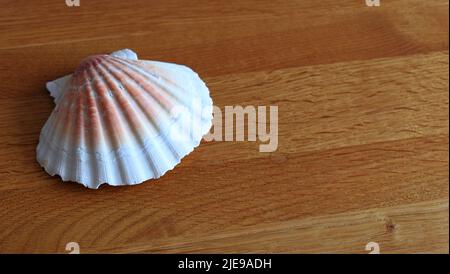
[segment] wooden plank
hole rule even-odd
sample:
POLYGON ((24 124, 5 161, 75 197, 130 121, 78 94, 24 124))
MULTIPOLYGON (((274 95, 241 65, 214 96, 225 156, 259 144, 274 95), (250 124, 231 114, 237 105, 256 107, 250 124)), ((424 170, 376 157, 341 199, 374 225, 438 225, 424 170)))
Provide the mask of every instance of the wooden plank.
POLYGON ((204 167, 180 167, 154 183, 147 183, 132 187, 105 187, 97 191, 90 191, 74 184, 61 184, 56 178, 43 180, 36 178, 42 186, 31 191, 27 189, 5 190, 0 192, 3 210, 0 214, 0 249, 16 252, 27 250, 37 252, 57 252, 65 242, 77 241, 86 248, 139 243, 157 239, 195 235, 199 237, 227 229, 248 229, 257 224, 301 219, 307 217, 380 207, 385 207, 448 198, 448 135, 393 141, 345 148, 314 153, 299 153, 283 157, 267 157, 250 161, 236 161, 204 167))
POLYGON ((368 253, 365 248, 370 241, 379 244, 379 253, 426 253, 432 251, 442 253, 449 253, 448 240, 448 200, 444 199, 385 208, 377 208, 368 210, 306 218, 299 220, 253 226, 246 230, 225 231, 205 237, 187 237, 168 239, 168 241, 160 241, 156 240, 145 244, 95 249, 86 248, 85 252, 120 253, 329 253, 331 249, 336 253, 368 253))
POLYGON ((7 16, 0 25, 0 50, 0 57, 7 66, 34 66, 47 69, 39 75, 50 77, 72 71, 81 59, 92 54, 109 52, 126 47, 137 49, 142 58, 186 64, 196 69, 201 75, 208 76, 239 72, 328 63, 421 53, 448 49, 448 1, 438 0, 427 1, 413 0, 390 1, 379 8, 369 8, 361 1, 336 2, 332 0, 320 1, 289 1, 275 2, 262 9, 250 9, 254 1, 238 1, 231 5, 227 3, 208 5, 185 5, 168 13, 171 7, 171 1, 149 5, 145 0, 126 3, 106 1, 86 1, 81 8, 70 8, 50 2, 44 2, 29 9, 18 10, 15 0, 1 11, 7 16), (126 23, 112 22, 116 18, 127 18, 126 23), (18 16, 13 25, 7 17, 18 16), (47 14, 43 20, 38 14, 47 14), (19 46, 27 45, 31 50, 19 46), (24 64, 18 62, 33 60, 24 64), (208 20, 215 22, 208 25, 208 20))
MULTIPOLYGON (((210 86, 214 103, 223 110, 225 106, 244 105, 242 106, 275 105, 279 107, 279 125, 278 148, 272 155, 284 159, 287 154, 314 151, 393 140, 448 133, 448 52, 415 56, 379 59, 367 61, 359 61, 286 69, 269 72, 245 73, 206 78, 207 82, 210 86), (328 85, 323 87, 323 81, 327 81, 328 85), (277 92, 280 86, 284 92, 277 92)), ((0 157, 6 160, 0 162, 0 169, 9 172, 0 176, 11 183, 0 185, 0 190, 23 187, 41 187, 41 181, 34 178, 45 179, 47 175, 41 170, 35 160, 35 150, 40 130, 53 107, 52 100, 46 91, 40 90, 30 97, 25 87, 18 88, 12 87, 16 97, 8 96, 0 102, 0 136, 4 141, 0 146, 0 157), (18 154, 23 156, 20 158, 13 157, 18 154)), ((259 145, 263 142, 210 142, 204 144, 195 152, 182 162, 181 167, 206 167, 212 164, 224 164, 228 162, 268 156, 259 152, 259 145)), ((228 130, 223 122, 222 131, 228 130)))

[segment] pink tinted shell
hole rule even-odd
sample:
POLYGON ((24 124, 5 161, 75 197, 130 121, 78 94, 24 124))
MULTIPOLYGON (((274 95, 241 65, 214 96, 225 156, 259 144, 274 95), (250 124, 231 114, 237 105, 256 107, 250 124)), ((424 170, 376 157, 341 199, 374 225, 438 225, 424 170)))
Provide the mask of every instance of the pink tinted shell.
POLYGON ((41 131, 40 139, 37 149, 37 160, 50 175, 59 175, 65 181, 76 181, 90 188, 96 188, 104 183, 112 185, 130 185, 140 183, 146 180, 159 177, 179 163, 181 159, 199 145, 202 136, 208 132, 211 126, 212 112, 212 102, 207 87, 195 72, 184 66, 168 63, 130 59, 108 55, 94 55, 82 61, 55 99, 56 105, 54 110, 41 131), (174 109, 183 109, 182 115, 175 115, 174 109), (192 128, 191 124, 201 125, 192 128))

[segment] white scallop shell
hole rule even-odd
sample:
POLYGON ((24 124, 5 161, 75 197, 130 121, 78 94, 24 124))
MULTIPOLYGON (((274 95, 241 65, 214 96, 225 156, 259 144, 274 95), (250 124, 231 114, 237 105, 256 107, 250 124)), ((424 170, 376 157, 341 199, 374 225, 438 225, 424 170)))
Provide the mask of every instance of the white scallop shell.
POLYGON ((162 62, 138 60, 136 54, 130 50, 122 50, 109 55, 95 55, 84 60, 73 74, 46 84, 56 103, 55 108, 41 131, 39 143, 37 147, 37 161, 51 175, 60 175, 63 181, 74 181, 95 189, 104 183, 111 185, 134 185, 153 178, 158 178, 173 168, 200 143, 202 136, 208 132, 212 124, 212 101, 207 87, 195 72, 185 66, 162 62))

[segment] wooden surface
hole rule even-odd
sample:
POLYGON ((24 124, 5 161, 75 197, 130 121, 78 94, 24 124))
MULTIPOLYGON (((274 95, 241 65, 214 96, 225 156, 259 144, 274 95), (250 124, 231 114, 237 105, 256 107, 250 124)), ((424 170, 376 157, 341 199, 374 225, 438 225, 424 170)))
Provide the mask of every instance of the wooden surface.
POLYGON ((367 242, 378 242, 382 253, 449 253, 448 80, 448 0, 381 0, 381 7, 367 7, 364 0, 276 1, 128 1, 81 1, 81 7, 67 7, 64 0, 41 1, 1 0, 0 16, 0 253, 66 253, 66 242, 79 242, 82 253, 111 252, 211 252, 364 253, 367 242), (274 153, 259 153, 258 142, 205 142, 172 171, 160 179, 129 187, 102 187, 98 190, 90 190, 74 183, 61 183, 60 178, 48 176, 35 161, 35 151, 40 130, 55 105, 45 89, 45 82, 71 72, 82 58, 97 53, 106 53, 126 47, 132 48, 144 59, 172 62, 188 65, 198 72, 209 86, 215 104, 223 109, 227 105, 277 105, 279 109, 279 147, 274 153))

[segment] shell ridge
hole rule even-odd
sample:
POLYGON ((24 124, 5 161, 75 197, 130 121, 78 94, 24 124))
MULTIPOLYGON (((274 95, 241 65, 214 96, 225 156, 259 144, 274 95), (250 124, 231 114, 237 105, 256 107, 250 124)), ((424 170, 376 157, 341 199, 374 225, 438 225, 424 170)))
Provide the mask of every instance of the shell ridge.
MULTIPOLYGON (((115 146, 119 141, 115 139, 116 135, 113 130, 107 115, 108 115, 106 108, 105 102, 102 102, 102 97, 93 90, 95 90, 94 81, 89 81, 86 86, 89 91, 89 93, 93 98, 93 102, 95 103, 100 129, 98 132, 99 134, 98 138, 93 137, 93 153, 95 153, 95 157, 99 163, 98 163, 102 168, 103 173, 99 176, 104 176, 105 180, 112 182, 117 175, 115 175, 117 171, 114 165, 121 165, 115 159, 111 159, 108 155, 113 155, 115 146), (94 149, 99 146, 99 151, 94 149)), ((95 72, 91 70, 91 77, 95 77, 95 72)))
MULTIPOLYGON (((112 149, 107 152, 90 152, 84 149, 79 149, 75 151, 75 153, 70 150, 65 149, 60 147, 56 144, 49 140, 44 140, 45 143, 48 143, 52 150, 60 151, 68 158, 76 158, 85 159, 94 155, 97 160, 103 163, 108 162, 104 159, 109 159, 112 155, 115 161, 119 158, 130 156, 127 152, 129 149, 128 145, 123 145, 116 149, 112 149), (88 157, 85 156, 88 155, 88 157)), ((162 132, 157 138, 162 140, 168 147, 172 151, 176 158, 179 158, 180 156, 176 149, 168 142, 168 136, 170 136, 170 131, 175 124, 179 123, 179 120, 175 120, 172 125, 168 130, 169 132, 162 132)), ((151 138, 148 138, 143 141, 143 149, 148 150, 150 144, 152 146, 151 138)), ((191 141, 193 141, 192 134, 191 136, 191 141)), ((207 133, 204 131, 203 135, 207 133)))
MULTIPOLYGON (((152 73, 150 75, 154 77, 152 77, 148 76, 149 71, 141 67, 130 61, 126 60, 119 60, 113 59, 110 61, 115 61, 122 64, 125 67, 129 67, 127 68, 131 69, 140 75, 140 76, 149 81, 157 87, 162 90, 168 91, 168 94, 179 103, 185 106, 187 106, 186 102, 182 99, 186 92, 186 88, 185 90, 181 85, 175 86, 184 91, 184 93, 182 94, 176 94, 173 89, 164 88, 162 84, 158 81, 165 80, 167 84, 168 83, 169 83, 173 84, 174 83, 167 78, 163 76, 158 74, 158 79, 153 79, 155 78, 152 73)), ((131 73, 125 71, 129 76, 130 74, 131 73)))
POLYGON ((151 79, 152 78, 156 80, 159 80, 161 77, 161 75, 159 75, 151 71, 143 69, 138 65, 138 62, 144 62, 141 60, 131 60, 123 59, 115 57, 107 58, 109 59, 107 60, 111 62, 116 62, 126 66, 132 67, 136 70, 143 70, 139 72, 151 79))
MULTIPOLYGON (((107 162, 103 159, 112 158, 112 162, 118 163, 121 170, 120 159, 132 157, 132 155, 128 152, 126 147, 121 147, 121 150, 113 150, 109 151, 107 156, 102 154, 100 156, 99 154, 85 151, 82 153, 91 154, 90 158, 94 156, 96 160, 100 159, 100 164, 107 162)), ((193 143, 194 146, 189 148, 180 155, 175 155, 175 161, 169 164, 168 170, 162 171, 154 166, 155 161, 150 162, 153 173, 153 177, 143 179, 139 182, 154 178, 158 178, 165 174, 168 171, 173 169, 185 156, 191 152, 201 143, 201 139, 193 143)), ((154 159, 152 155, 155 155, 155 143, 161 143, 165 141, 170 132, 164 132, 154 138, 150 138, 146 140, 144 145, 140 151, 147 157, 154 159)), ((48 147, 48 152, 53 152, 53 154, 64 154, 65 157, 73 160, 74 156, 69 151, 61 150, 57 147, 53 147, 49 141, 46 141, 39 146, 39 151, 46 150, 45 147, 48 147)), ((75 178, 64 170, 59 171, 55 171, 54 168, 50 168, 46 165, 42 163, 41 158, 38 157, 38 161, 50 175, 59 174, 64 181, 75 181, 75 178)), ((101 184, 106 183, 116 185, 112 179, 113 176, 105 176, 104 180, 100 181, 95 188, 98 188, 101 184)), ((82 159, 86 159, 86 156, 83 156, 82 159)), ((122 175, 121 178, 126 177, 122 175)))
POLYGON ((79 181, 82 175, 81 173, 82 167, 82 159, 80 158, 85 145, 84 140, 84 136, 85 132, 84 127, 84 113, 83 102, 84 96, 79 95, 77 99, 76 104, 76 116, 74 117, 75 127, 75 132, 73 136, 73 148, 77 157, 75 162, 74 162, 77 181, 78 179, 79 181))
MULTIPOLYGON (((79 154, 87 155, 88 154, 94 154, 99 161, 106 162, 105 159, 114 156, 113 154, 117 154, 120 157, 126 156, 129 154, 125 151, 129 150, 128 144, 124 144, 116 149, 112 148, 108 151, 89 151, 85 149, 78 151, 79 154)), ((168 138, 171 128, 180 121, 176 120, 171 125, 166 128, 166 131, 160 132, 158 135, 146 138, 145 139, 142 144, 143 145, 143 149, 148 147, 151 143, 152 139, 168 138)), ((52 150, 56 151, 60 151, 65 154, 69 157, 74 157, 72 151, 60 146, 52 140, 44 139, 41 143, 47 144, 52 150)))
POLYGON ((93 170, 97 171, 98 180, 101 180, 103 174, 104 178, 108 178, 108 169, 106 168, 108 164, 103 158, 99 157, 100 153, 108 150, 107 147, 110 142, 105 136, 106 130, 103 126, 104 124, 102 115, 98 112, 100 103, 94 93, 92 83, 89 83, 86 87, 87 94, 84 95, 87 97, 88 105, 87 111, 91 121, 91 127, 92 125, 90 144, 87 145, 91 148, 87 151, 93 151, 89 155, 89 159, 95 159, 94 164, 96 168, 93 170))
MULTIPOLYGON (((141 125, 145 125, 142 120, 141 114, 136 111, 128 101, 129 97, 126 99, 123 91, 116 85, 117 78, 110 74, 110 78, 104 77, 103 83, 108 89, 112 91, 115 96, 111 96, 112 100, 114 101, 116 106, 123 110, 124 115, 123 116, 124 128, 126 127, 131 132, 135 142, 141 143, 143 138, 142 133, 137 129, 141 125)), ((109 71, 99 65, 99 68, 105 76, 109 71)), ((145 130, 148 131, 147 127, 145 130)))
MULTIPOLYGON (((170 112, 169 107, 164 104, 164 103, 160 101, 158 97, 162 96, 161 95, 160 92, 155 90, 158 94, 156 96, 155 94, 152 90, 148 89, 140 84, 134 79, 133 79, 129 73, 125 72, 124 73, 128 76, 129 76, 128 82, 132 83, 133 84, 139 89, 145 92, 142 94, 144 94, 148 95, 152 100, 154 102, 159 106, 160 110, 164 112, 168 115, 170 115, 170 112)), ((120 71, 120 67, 117 67, 112 64, 111 64, 115 69, 116 70, 120 71)), ((127 85, 127 91, 129 92, 132 88, 128 86, 129 85, 125 83, 123 83, 127 85)))
MULTIPOLYGON (((185 79, 183 80, 184 86, 180 85, 166 77, 162 76, 165 81, 173 85, 172 89, 183 89, 186 93, 190 93, 190 95, 201 101, 203 106, 205 102, 205 97, 209 97, 209 91, 203 81, 199 78, 197 73, 188 68, 188 67, 176 64, 165 64, 170 68, 164 68, 165 72, 161 74, 168 74, 173 73, 179 74, 183 73, 185 79), (202 90, 197 88, 193 83, 200 83, 207 91, 204 95, 202 90), (189 85, 189 88, 185 87, 189 85)), ((185 106, 191 107, 190 103, 192 103, 192 101, 185 103, 185 106)), ((158 64, 162 62, 160 62, 154 62, 158 64)), ((154 61, 145 61, 148 62, 152 62, 154 61)))
MULTIPOLYGON (((138 107, 142 114, 142 116, 145 116, 149 122, 150 122, 153 127, 153 128, 158 130, 160 129, 159 126, 154 119, 151 118, 151 115, 149 115, 144 107, 143 108, 142 102, 139 102, 136 98, 135 100, 136 94, 132 94, 130 93, 130 89, 126 88, 128 89, 123 89, 127 94, 128 98, 130 98, 135 104, 138 107)), ((117 80, 118 80, 117 76, 115 72, 110 71, 111 75, 117 80)), ((155 100, 152 96, 152 100, 157 104, 158 104, 157 100, 155 100)), ((103 68, 106 70, 108 70, 108 68, 103 68)), ((138 91, 134 92, 132 93, 137 93, 138 91)))
MULTIPOLYGON (((159 79, 153 79, 147 76, 148 80, 161 88, 162 88, 162 80, 166 86, 168 83, 171 87, 170 88, 166 87, 165 90, 169 91, 169 95, 170 94, 178 101, 185 106, 188 106, 189 102, 185 103, 187 102, 182 98, 186 97, 186 93, 189 93, 193 95, 197 95, 195 91, 185 87, 185 81, 174 81, 164 75, 169 74, 168 71, 164 71, 164 73, 157 74, 159 79), (178 89, 184 91, 181 93, 174 92, 178 89)), ((192 80, 195 78, 191 76, 199 76, 191 70, 185 70, 186 67, 181 65, 175 64, 171 64, 171 70, 176 70, 178 75, 183 75, 184 80, 192 80), (183 70, 185 71, 181 71, 182 68, 183 70)), ((138 71, 145 76, 150 72, 150 68, 144 67, 133 62, 128 61, 130 67, 138 71)), ((150 61, 145 61, 144 64, 148 63, 150 61)), ((156 69, 154 65, 152 65, 153 69, 156 69)))
MULTIPOLYGON (((134 79, 131 76, 130 72, 124 71, 125 74, 128 75, 131 80, 147 94, 152 97, 155 102, 160 105, 162 110, 167 112, 168 113, 169 113, 168 108, 160 99, 161 95, 162 96, 161 92, 155 89, 151 90, 147 88, 140 84, 134 79)), ((116 68, 118 70, 120 70, 124 67, 118 67, 110 62, 109 60, 104 60, 112 66, 116 68)), ((156 86, 159 88, 161 88, 157 85, 154 86, 156 86)), ((156 83, 151 82, 154 84, 156 83)), ((148 79, 147 79, 147 80, 151 81, 148 79)))
MULTIPOLYGON (((65 106, 64 107, 64 103, 59 103, 56 105, 49 118, 41 131, 41 136, 57 136, 57 137, 61 136, 62 128, 63 128, 65 123, 63 121, 67 120, 67 118, 69 115, 69 111, 61 111, 61 108, 66 108, 70 109, 74 103, 74 101, 70 100, 68 104, 67 102, 65 106), (51 124, 46 123, 48 122, 51 124)), ((69 96, 66 92, 63 97, 69 96)))
MULTIPOLYGON (((106 118, 109 122, 105 123, 111 128, 111 134, 114 139, 114 145, 120 154, 123 149, 119 144, 126 144, 124 147, 136 140, 131 141, 129 134, 121 136, 120 132, 128 130, 135 131, 134 127, 129 124, 130 121, 126 114, 116 111, 122 107, 117 96, 109 96, 108 94, 112 87, 108 83, 107 77, 98 77, 101 76, 99 72, 91 67, 90 70, 92 77, 92 81, 96 83, 99 93, 100 101, 104 103, 103 107, 107 113, 105 113, 106 118)), ((127 182, 131 179, 130 174, 130 169, 127 164, 128 163, 124 158, 126 157, 118 157, 114 159, 117 160, 119 177, 127 182)), ((133 138, 136 138, 135 134, 131 134, 133 138)))
MULTIPOLYGON (((178 153, 174 150, 173 146, 170 145, 170 143, 166 142, 166 138, 162 138, 163 142, 164 140, 165 142, 159 145, 165 145, 171 152, 172 153, 176 155, 175 159, 177 156, 178 158, 178 153)), ((148 146, 149 142, 143 141, 139 142, 146 148, 144 149, 148 151, 148 146)), ((127 93, 129 93, 131 89, 129 88, 124 89, 127 93)), ((133 97, 130 93, 129 95, 134 101, 134 95, 133 97)), ((159 172, 154 172, 154 174, 159 174, 159 172)), ((113 72, 112 74, 115 74, 113 75, 117 74, 113 72)), ((116 81, 118 76, 116 75, 116 81)), ((137 164, 140 164, 138 161, 137 164)), ((118 152, 122 151, 122 149, 118 152)), ((163 160, 162 162, 164 162, 163 160)))
MULTIPOLYGON (((73 99, 67 111, 68 113, 67 119, 60 130, 61 130, 57 136, 60 140, 62 136, 69 136, 69 138, 62 138, 62 148, 65 150, 70 151, 74 150, 74 132, 77 128, 72 127, 73 122, 72 121, 76 119, 76 114, 75 110, 77 109, 77 101, 79 96, 79 92, 73 95, 72 93, 73 99)), ((61 172, 62 169, 67 170, 65 169, 73 170, 67 167, 72 167, 73 159, 62 157, 61 153, 57 159, 58 163, 58 172, 61 172)))
POLYGON ((98 77, 98 72, 92 68, 89 68, 90 79, 92 79, 94 90, 99 90, 94 93, 98 98, 101 108, 100 108, 103 112, 104 124, 107 131, 107 135, 111 137, 111 141, 110 145, 114 147, 118 147, 120 143, 125 143, 128 141, 119 133, 125 130, 121 127, 124 125, 123 120, 123 116, 116 110, 118 109, 115 100, 111 100, 111 98, 107 94, 107 87, 104 82, 102 78, 98 77))
MULTIPOLYGON (((212 101, 209 96, 209 91, 205 83, 199 78, 198 74, 189 68, 185 66, 174 64, 168 64, 168 66, 172 68, 169 69, 184 69, 183 73, 188 73, 191 75, 186 75, 189 84, 189 88, 184 88, 184 90, 191 90, 195 92, 196 97, 200 99, 203 108, 206 104, 206 106, 212 106, 212 101), (201 85, 199 88, 193 83, 201 85)), ((185 108, 186 107, 192 110, 192 99, 191 102, 181 102, 185 108)), ((128 62, 128 59, 126 63, 131 63, 135 68, 134 62, 128 62)), ((156 86, 160 84, 154 82, 156 86)), ((147 62, 153 62, 155 61, 144 61, 147 62)), ((203 115, 200 112, 199 116, 203 115)), ((167 79, 162 76, 161 78, 167 79)), ((156 63, 160 63, 162 62, 154 62, 156 63)), ((168 82, 172 81, 167 80, 168 82)), ((182 86, 176 86, 181 87, 182 86)))

